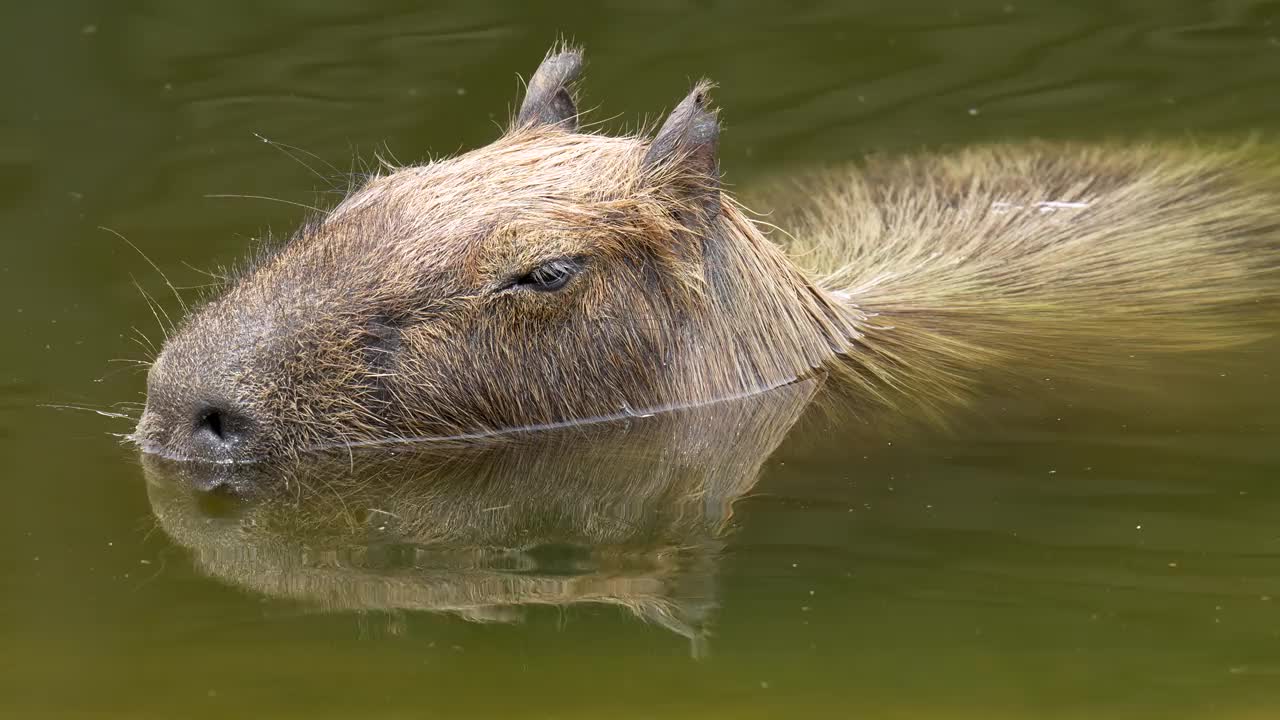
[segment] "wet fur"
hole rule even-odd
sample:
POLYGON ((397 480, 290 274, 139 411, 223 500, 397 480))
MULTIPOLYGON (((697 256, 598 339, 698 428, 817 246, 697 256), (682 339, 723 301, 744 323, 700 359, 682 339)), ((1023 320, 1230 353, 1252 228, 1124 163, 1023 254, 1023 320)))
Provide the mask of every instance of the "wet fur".
POLYGON ((948 154, 872 160, 864 166, 828 172, 788 184, 780 194, 804 198, 792 214, 778 218, 790 231, 789 252, 817 286, 866 311, 871 320, 860 324, 867 348, 848 355, 861 374, 902 391, 886 399, 938 405, 961 399, 977 369, 1031 365, 1083 370, 1137 354, 1219 348, 1257 340, 1273 326, 1280 267, 1280 163, 1273 148, 1258 143, 1198 146, 1190 144, 1080 144, 1032 142, 975 147, 948 154))

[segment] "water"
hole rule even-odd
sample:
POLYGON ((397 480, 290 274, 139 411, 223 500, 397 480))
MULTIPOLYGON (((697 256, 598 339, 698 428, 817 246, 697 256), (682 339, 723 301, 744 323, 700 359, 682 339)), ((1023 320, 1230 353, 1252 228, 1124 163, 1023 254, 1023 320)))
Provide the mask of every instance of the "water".
POLYGON ((99 225, 123 233, 182 287, 208 282, 196 269, 230 263, 267 227, 284 234, 305 214, 297 205, 211 195, 262 195, 302 204, 330 203, 324 182, 257 136, 301 147, 344 170, 383 153, 407 161, 488 142, 544 48, 562 31, 589 48, 585 101, 609 127, 631 126, 673 105, 702 73, 721 82, 726 180, 738 188, 820 163, 990 139, 1219 136, 1276 131, 1280 108, 1280 6, 1266 1, 807 4, 785 10, 724 4, 519 8, 478 1, 424 9, 405 2, 358 9, 346 3, 166 4, 144 6, 82 1, 0 10, 6 101, 0 111, 0 312, 8 339, 0 369, 0 447, 9 519, 0 526, 0 715, 18 717, 652 717, 1271 717, 1280 711, 1280 424, 1274 342, 1216 354, 1153 359, 1083 380, 1049 376, 993 385, 946 429, 888 420, 868 429, 800 409, 795 394, 715 411, 748 429, 726 441, 713 418, 662 419, 624 436, 583 434, 486 453, 444 468, 428 459, 418 482, 325 491, 324 475, 297 479, 288 495, 198 491, 117 444, 128 423, 44 404, 101 406, 140 399, 142 376, 112 358, 140 358, 130 327, 158 334, 132 278, 176 311, 146 260, 99 225), (539 541, 512 553, 485 546, 522 537, 539 541), (444 547, 418 547, 428 530, 444 547), (484 467, 488 485, 467 484, 484 467))

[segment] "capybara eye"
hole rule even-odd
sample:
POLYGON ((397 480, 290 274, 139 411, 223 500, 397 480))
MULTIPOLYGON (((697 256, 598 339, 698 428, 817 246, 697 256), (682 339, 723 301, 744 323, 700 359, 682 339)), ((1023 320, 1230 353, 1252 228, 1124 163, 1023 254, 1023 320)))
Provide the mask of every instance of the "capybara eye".
POLYGON ((514 284, 538 291, 548 292, 561 289, 581 270, 581 262, 571 258, 558 258, 542 264, 517 279, 514 284))

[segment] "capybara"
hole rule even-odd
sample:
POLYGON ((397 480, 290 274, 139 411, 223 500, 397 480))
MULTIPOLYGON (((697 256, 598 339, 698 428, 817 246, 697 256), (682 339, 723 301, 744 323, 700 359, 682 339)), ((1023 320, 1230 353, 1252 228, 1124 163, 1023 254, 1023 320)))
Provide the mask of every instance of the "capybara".
POLYGON ((789 238, 779 242, 721 187, 717 149, 720 126, 705 81, 696 85, 654 134, 614 136, 580 130, 573 86, 583 61, 577 49, 558 48, 539 67, 509 128, 494 143, 458 156, 379 173, 226 284, 220 295, 184 319, 149 371, 147 406, 132 438, 143 451, 179 460, 235 462, 294 456, 309 451, 444 437, 467 437, 658 411, 753 394, 820 372, 873 402, 931 402, 962 394, 965 378, 983 368, 1050 351, 1067 363, 1122 345, 1147 351, 1226 346, 1259 333, 1249 306, 1275 299, 1280 176, 1261 142, 1235 146, 1010 143, 866 164, 813 176, 798 186, 802 207, 786 215, 789 238))

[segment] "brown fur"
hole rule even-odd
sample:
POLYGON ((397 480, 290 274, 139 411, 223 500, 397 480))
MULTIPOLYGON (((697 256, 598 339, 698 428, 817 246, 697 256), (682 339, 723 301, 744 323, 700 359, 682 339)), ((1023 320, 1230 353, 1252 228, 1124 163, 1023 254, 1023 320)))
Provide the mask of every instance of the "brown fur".
POLYGON ((1274 149, 1254 143, 1233 146, 1073 144, 1030 143, 977 146, 950 154, 872 161, 865 167, 820 174, 774 190, 806 199, 789 217, 778 218, 793 234, 788 250, 817 285, 874 316, 861 326, 867 348, 851 356, 859 373, 900 390, 887 399, 937 406, 961 398, 977 368, 1030 366, 1088 370, 1135 354, 1220 348, 1264 337, 1280 284, 1280 159, 1274 149))
POLYGON ((1172 146, 1102 147, 1039 144, 996 146, 870 165, 810 178, 787 227, 797 239, 780 247, 737 203, 719 191, 715 118, 702 83, 672 114, 654 141, 642 136, 611 137, 578 132, 568 86, 580 64, 560 52, 543 64, 512 130, 490 145, 453 158, 376 176, 185 322, 150 370, 148 408, 134 437, 145 451, 180 458, 236 460, 291 454, 317 448, 491 432, 662 409, 754 393, 822 370, 873 400, 934 406, 962 397, 973 370, 1049 350, 1085 358, 1118 341, 1144 351, 1220 346, 1251 338, 1257 331, 1240 307, 1274 298, 1278 240, 1274 208, 1279 175, 1257 146, 1229 149, 1172 146), (506 288, 511 279, 557 256, 584 259, 584 270, 561 291, 541 292, 506 288), (236 428, 236 442, 211 454, 193 447, 189 429, 206 407, 222 408, 236 428))

